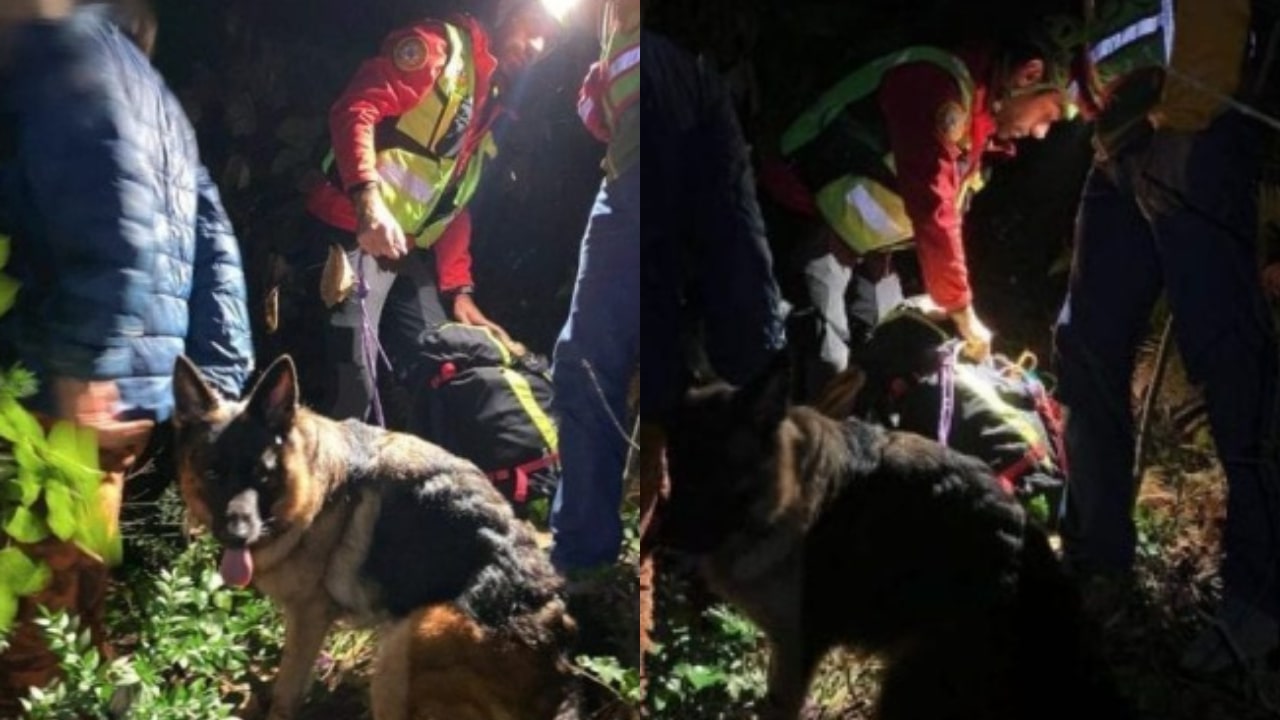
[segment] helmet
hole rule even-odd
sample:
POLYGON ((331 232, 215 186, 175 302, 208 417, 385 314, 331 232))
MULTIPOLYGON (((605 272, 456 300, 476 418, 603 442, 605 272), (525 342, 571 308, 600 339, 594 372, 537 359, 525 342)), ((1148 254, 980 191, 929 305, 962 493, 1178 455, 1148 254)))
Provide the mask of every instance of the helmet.
POLYGON ((1010 46, 1021 48, 1041 59, 1044 65, 1043 80, 1028 86, 1007 91, 1007 96, 1012 97, 1055 90, 1060 91, 1063 96, 1064 119, 1073 119, 1078 113, 1078 86, 1072 81, 1071 72, 1076 52, 1084 45, 1083 25, 1079 19, 1067 16, 1060 15, 1047 17, 1028 26, 1010 46))

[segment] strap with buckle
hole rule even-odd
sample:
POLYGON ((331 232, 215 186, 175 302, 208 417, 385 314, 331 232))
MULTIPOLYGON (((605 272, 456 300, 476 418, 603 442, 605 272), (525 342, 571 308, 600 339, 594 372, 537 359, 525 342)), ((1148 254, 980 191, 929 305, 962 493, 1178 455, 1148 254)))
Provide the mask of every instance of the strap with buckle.
POLYGON ((559 453, 552 453, 542 457, 519 465, 513 468, 496 470, 487 474, 490 479, 496 483, 514 479, 513 498, 516 502, 524 503, 528 496, 528 481, 529 475, 540 470, 556 467, 559 462, 559 453))

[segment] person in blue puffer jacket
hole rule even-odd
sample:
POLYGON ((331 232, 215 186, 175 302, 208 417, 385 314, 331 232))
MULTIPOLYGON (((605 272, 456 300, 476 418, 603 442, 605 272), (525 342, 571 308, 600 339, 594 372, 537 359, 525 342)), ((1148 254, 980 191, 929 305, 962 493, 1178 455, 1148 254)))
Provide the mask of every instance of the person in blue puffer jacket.
MULTIPOLYGON (((2 87, 11 143, 0 167, 0 201, 14 252, 5 272, 22 283, 14 307, 0 319, 0 361, 20 363, 37 374, 40 390, 29 406, 46 420, 64 417, 98 429, 104 478, 101 499, 110 519, 117 522, 124 473, 147 444, 153 425, 164 424, 172 413, 171 376, 176 358, 185 353, 226 398, 238 399, 254 365, 240 249, 216 187, 200 161, 194 129, 147 55, 155 24, 123 13, 124 4, 83 5, 58 18, 28 21, 8 28, 8 77, 2 87)), ((101 619, 106 571, 75 559, 80 571, 67 604, 75 602, 103 645, 101 619)), ((0 658, 0 676, 43 684, 39 647, 26 647, 20 629, 6 658, 0 658)), ((74 546, 54 551, 74 555, 74 546)))
POLYGON ((253 366, 244 277, 238 245, 217 189, 199 159, 194 129, 162 78, 116 20, 111 5, 87 5, 60 21, 28 23, 14 37, 12 83, 8 100, 18 122, 17 155, 6 195, 13 208, 14 257, 9 270, 24 286, 0 333, 0 341, 13 341, 20 360, 42 380, 36 409, 64 416, 57 389, 68 381, 114 383, 118 391, 117 416, 165 421, 171 412, 170 378, 175 358, 185 351, 223 395, 237 398, 253 366))

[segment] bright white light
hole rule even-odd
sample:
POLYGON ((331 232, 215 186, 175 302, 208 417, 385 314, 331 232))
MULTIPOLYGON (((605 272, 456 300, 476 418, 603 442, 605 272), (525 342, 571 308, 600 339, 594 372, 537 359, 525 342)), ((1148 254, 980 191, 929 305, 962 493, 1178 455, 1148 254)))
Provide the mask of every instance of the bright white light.
POLYGON ((578 2, 578 0, 542 0, 543 5, 548 12, 558 21, 563 22, 565 18, 578 2))

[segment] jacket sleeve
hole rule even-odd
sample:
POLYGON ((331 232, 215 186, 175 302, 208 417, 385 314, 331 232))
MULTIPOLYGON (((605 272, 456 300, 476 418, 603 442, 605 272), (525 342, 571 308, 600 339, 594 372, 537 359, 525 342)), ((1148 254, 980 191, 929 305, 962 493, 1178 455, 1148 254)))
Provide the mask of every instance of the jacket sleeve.
POLYGON ((399 116, 416 106, 424 94, 433 88, 448 58, 448 41, 437 25, 419 24, 393 33, 387 38, 379 55, 364 62, 330 110, 329 121, 335 159, 344 190, 356 184, 378 179, 375 156, 374 129, 384 119, 399 116))
POLYGON ((958 310, 970 304, 972 299, 963 244, 961 215, 955 201, 959 180, 958 160, 961 150, 943 131, 945 107, 961 101, 956 81, 940 69, 926 64, 913 64, 893 71, 885 80, 879 98, 888 129, 890 148, 895 160, 899 190, 914 233, 914 239, 926 288, 932 300, 947 311, 958 310))
POLYGON ((579 91, 579 96, 577 105, 579 117, 590 134, 600 142, 609 142, 611 134, 605 119, 603 106, 606 87, 605 66, 598 60, 591 65, 579 91))
POLYGON ((218 191, 203 165, 199 170, 196 239, 192 291, 188 302, 189 314, 186 353, 214 387, 229 399, 238 399, 253 368, 253 352, 246 300, 245 280, 239 247, 233 229, 220 201, 218 191))
POLYGON ((83 379, 111 380, 131 375, 128 341, 142 333, 153 263, 154 219, 161 210, 146 167, 146 143, 141 130, 130 118, 128 99, 120 77, 108 71, 95 52, 96 44, 71 42, 55 37, 39 38, 41 50, 33 54, 34 62, 21 62, 14 88, 22 128, 18 156, 32 215, 41 221, 49 266, 55 268, 42 325, 47 350, 46 365, 51 375, 83 379))
POLYGON ((1251 28, 1251 0, 1183 0, 1176 3, 1174 14, 1174 36, 1169 73, 1165 80, 1160 101, 1149 114, 1154 127, 1185 131, 1197 131, 1205 128, 1226 108, 1220 96, 1231 97, 1237 92, 1251 28))
POLYGON ((472 229, 469 210, 464 207, 444 231, 433 247, 435 252, 439 289, 443 294, 465 286, 473 286, 472 259, 469 248, 472 229))

